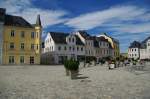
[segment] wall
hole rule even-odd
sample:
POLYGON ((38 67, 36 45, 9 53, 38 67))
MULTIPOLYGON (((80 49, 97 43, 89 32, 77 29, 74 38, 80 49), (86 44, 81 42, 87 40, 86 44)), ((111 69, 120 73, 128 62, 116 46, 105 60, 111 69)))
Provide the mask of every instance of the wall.
POLYGON ((129 48, 128 51, 128 56, 129 58, 133 58, 136 59, 140 57, 140 53, 139 55, 140 51, 140 49, 138 48, 129 48))
POLYGON ((0 22, 0 64, 2 64, 2 60, 3 50, 3 22, 0 22))
POLYGON ((23 64, 30 64, 30 56, 34 56, 35 57, 34 62, 36 64, 40 64, 40 44, 41 40, 40 42, 41 35, 40 37, 41 33, 40 35, 41 32, 40 31, 35 31, 35 29, 33 28, 25 28, 21 27, 9 26, 4 26, 4 41, 3 48, 4 46, 3 62, 5 64, 9 64, 9 56, 14 56, 15 58, 15 64, 20 64, 20 56, 24 56, 25 60, 25 63, 23 64), (14 42, 15 45, 15 49, 14 50, 10 50, 9 46, 10 42, 14 42), (32 39, 31 36, 31 32, 36 32, 36 33, 38 32, 38 38, 35 34, 35 38, 32 39), (11 30, 15 30, 15 35, 14 37, 10 37, 10 34, 11 30), (26 32, 25 33, 25 37, 23 38, 20 37, 21 30, 22 31, 26 32), (24 45, 24 50, 21 50, 20 48, 20 44, 23 43, 24 43, 25 47, 24 45), (31 44, 35 44, 35 49, 33 50, 31 50, 31 44), (38 48, 37 50, 37 46, 38 44, 38 48))

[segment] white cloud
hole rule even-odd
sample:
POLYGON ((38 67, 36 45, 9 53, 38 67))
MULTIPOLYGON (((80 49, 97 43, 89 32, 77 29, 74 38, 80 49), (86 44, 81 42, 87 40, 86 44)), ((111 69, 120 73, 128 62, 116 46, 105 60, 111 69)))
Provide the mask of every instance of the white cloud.
POLYGON ((139 8, 135 6, 118 6, 116 7, 112 7, 108 9, 100 11, 84 14, 77 17, 71 19, 65 23, 67 25, 76 29, 83 29, 87 30, 96 28, 97 27, 105 27, 106 29, 110 29, 115 30, 121 32, 129 32, 133 33, 142 32, 146 32, 150 31, 149 24, 150 26, 150 23, 145 23, 146 21, 150 21, 150 15, 148 12, 147 14, 147 9, 141 8, 139 8), (142 22, 138 25, 134 24, 136 23, 132 24, 130 23, 135 22, 137 21, 141 21, 142 22), (124 25, 126 22, 126 26, 124 25))
POLYGON ((31 23, 34 24, 36 20, 37 14, 40 14, 41 16, 42 25, 45 27, 52 25, 59 24, 59 23, 63 23, 66 19, 61 17, 63 17, 63 16, 67 15, 67 12, 66 11, 58 10, 48 10, 42 9, 35 7, 34 6, 31 2, 31 0, 4 0, 0 1, 0 6, 7 9, 7 13, 9 14, 18 15, 23 17, 31 23))
POLYGON ((132 24, 128 24, 124 23, 120 24, 112 24, 108 27, 110 28, 107 28, 107 30, 114 30, 119 33, 149 33, 150 35, 150 21, 149 23, 147 22, 148 23, 143 22, 145 23, 132 24), (112 25, 112 28, 111 26, 112 25))

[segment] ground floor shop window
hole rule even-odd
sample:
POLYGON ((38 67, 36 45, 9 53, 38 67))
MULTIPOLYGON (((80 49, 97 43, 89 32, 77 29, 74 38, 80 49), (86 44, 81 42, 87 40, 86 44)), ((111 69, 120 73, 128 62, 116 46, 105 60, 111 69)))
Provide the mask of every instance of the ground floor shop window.
POLYGON ((9 63, 12 64, 14 63, 14 56, 9 56, 9 63))
POLYGON ((24 56, 20 56, 20 63, 23 64, 24 62, 24 56))

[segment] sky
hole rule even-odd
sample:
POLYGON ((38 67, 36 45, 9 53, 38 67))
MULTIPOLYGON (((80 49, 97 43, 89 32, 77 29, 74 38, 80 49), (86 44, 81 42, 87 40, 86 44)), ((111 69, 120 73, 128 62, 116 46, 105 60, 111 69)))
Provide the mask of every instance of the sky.
POLYGON ((141 41, 150 36, 150 0, 0 0, 0 7, 2 8, 6 8, 6 13, 8 14, 17 15, 21 16, 31 23, 34 24, 36 20, 37 15, 40 14, 43 27, 43 31, 42 35, 43 39, 44 39, 47 33, 51 31, 68 33, 73 32, 80 30, 86 30, 89 34, 94 35, 98 35, 102 33, 106 33, 114 38, 118 39, 120 43, 120 48, 121 52, 127 52, 127 50, 131 42, 135 41, 133 40, 141 41))

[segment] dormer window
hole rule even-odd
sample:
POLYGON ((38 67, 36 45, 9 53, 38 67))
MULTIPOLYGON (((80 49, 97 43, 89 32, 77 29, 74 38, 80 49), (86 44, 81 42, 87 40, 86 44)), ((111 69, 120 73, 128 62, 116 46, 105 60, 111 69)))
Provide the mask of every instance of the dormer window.
POLYGON ((71 42, 71 38, 69 38, 69 42, 71 42))

